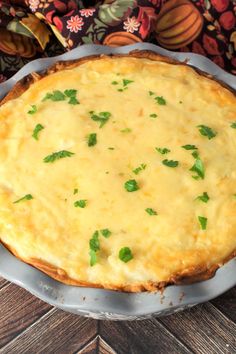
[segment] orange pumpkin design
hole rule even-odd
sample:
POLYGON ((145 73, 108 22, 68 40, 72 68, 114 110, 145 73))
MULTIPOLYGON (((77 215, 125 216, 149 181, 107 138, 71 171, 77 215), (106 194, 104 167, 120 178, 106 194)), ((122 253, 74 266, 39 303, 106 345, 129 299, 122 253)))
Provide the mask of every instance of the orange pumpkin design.
POLYGON ((5 29, 1 29, 0 34, 0 50, 8 54, 13 55, 18 55, 25 58, 29 58, 33 57, 36 53, 36 49, 32 39, 28 37, 19 35, 19 34, 11 32, 5 29))
POLYGON ((200 33, 202 29, 203 24, 203 20, 202 16, 196 7, 192 3, 187 0, 170 0, 164 4, 158 16, 155 30, 156 34, 156 38, 160 45, 168 49, 178 49, 187 45, 196 39, 196 38, 200 33))
POLYGON ((103 45, 107 45, 113 47, 128 45, 137 43, 138 42, 142 42, 142 40, 134 34, 126 32, 114 32, 105 37, 104 42, 103 40, 103 45))

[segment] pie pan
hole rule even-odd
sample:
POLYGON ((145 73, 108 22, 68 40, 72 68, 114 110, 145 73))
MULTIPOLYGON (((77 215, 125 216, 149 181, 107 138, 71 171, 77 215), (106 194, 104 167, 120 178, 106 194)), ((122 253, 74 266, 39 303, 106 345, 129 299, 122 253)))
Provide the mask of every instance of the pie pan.
MULTIPOLYGON (((102 319, 106 318, 113 319, 141 319, 156 315, 165 315, 208 300, 219 295, 236 284, 236 276, 235 278, 236 264, 235 259, 229 262, 219 270, 213 278, 204 282, 196 283, 192 285, 174 286, 167 287, 163 292, 143 293, 134 293, 130 294, 99 289, 85 288, 80 288, 61 284, 32 267, 21 262, 14 257, 2 246, 0 246, 0 274, 6 278, 18 284, 45 301, 53 305, 68 311, 91 317, 102 319)), ((137 49, 146 50, 151 50, 160 54, 182 61, 188 61, 188 64, 193 65, 201 70, 209 73, 233 88, 235 88, 235 78, 222 70, 205 58, 195 54, 185 53, 176 53, 170 52, 150 44, 138 44, 136 45, 113 49, 112 48, 92 45, 83 46, 61 56, 33 61, 20 70, 13 78, 0 85, 0 94, 2 98, 12 87, 16 82, 29 73, 42 71, 46 69, 57 61, 78 59, 92 54, 128 53, 133 50, 137 49)))

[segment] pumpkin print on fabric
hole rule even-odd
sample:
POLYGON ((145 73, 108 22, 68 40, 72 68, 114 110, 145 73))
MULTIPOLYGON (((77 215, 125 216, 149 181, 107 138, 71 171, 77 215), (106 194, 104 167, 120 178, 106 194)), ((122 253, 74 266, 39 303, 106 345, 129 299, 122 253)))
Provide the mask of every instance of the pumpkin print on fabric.
POLYGON ((106 45, 113 47, 128 45, 134 44, 138 42, 142 42, 142 40, 134 34, 126 32, 114 32, 116 33, 112 33, 105 37, 103 44, 106 45))
POLYGON ((201 31, 203 24, 203 19, 197 8, 193 4, 187 0, 170 0, 163 6, 157 19, 156 29, 155 27, 157 41, 164 47, 170 49, 178 49, 187 45, 193 41, 197 37, 201 31))

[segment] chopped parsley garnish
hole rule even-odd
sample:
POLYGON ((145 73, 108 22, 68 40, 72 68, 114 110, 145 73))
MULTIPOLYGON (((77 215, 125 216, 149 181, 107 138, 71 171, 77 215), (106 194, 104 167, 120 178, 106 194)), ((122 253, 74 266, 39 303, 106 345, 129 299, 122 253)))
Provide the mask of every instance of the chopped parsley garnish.
POLYGON ((59 90, 56 90, 51 93, 47 93, 45 97, 44 97, 42 101, 50 100, 55 101, 63 101, 69 98, 68 103, 74 105, 79 104, 79 102, 77 98, 76 99, 77 90, 73 89, 68 89, 63 92, 59 90))
POLYGON ((30 200, 34 198, 33 197, 31 194, 26 194, 25 196, 13 202, 14 204, 17 203, 24 201, 30 200))
POLYGON ((209 197, 207 193, 208 192, 204 192, 204 193, 196 198, 196 199, 201 201, 205 203, 207 203, 210 198, 209 197))
POLYGON ((162 164, 172 168, 174 168, 178 166, 179 162, 177 161, 165 159, 165 160, 162 161, 162 164))
POLYGON ((88 145, 89 147, 93 146, 97 144, 97 134, 95 133, 91 133, 90 135, 89 133, 88 140, 88 145))
POLYGON ((76 207, 85 208, 87 204, 87 200, 79 200, 75 202, 74 203, 75 208, 76 207))
POLYGON ((203 163, 199 156, 197 156, 194 164, 190 169, 190 171, 194 172, 198 175, 191 176, 195 179, 200 179, 198 178, 204 179, 205 175, 205 171, 203 163))
POLYGON ((89 251, 90 257, 90 266, 94 266, 97 262, 97 257, 96 252, 100 250, 100 245, 99 238, 98 240, 99 235, 98 231, 95 231, 91 238, 89 242, 90 252, 89 251))
POLYGON ((128 133, 132 131, 130 128, 126 128, 119 131, 123 133, 128 133))
POLYGON ((43 162, 48 163, 52 163, 57 160, 62 158, 69 157, 70 157, 75 154, 74 153, 66 150, 62 150, 62 151, 55 152, 50 155, 46 156, 43 160, 43 162))
POLYGON ((198 148, 194 145, 187 144, 187 145, 182 146, 182 148, 184 148, 186 150, 197 150, 198 148))
POLYGON ((78 188, 75 188, 73 192, 74 195, 78 193, 78 188))
POLYGON ((149 92, 150 97, 151 96, 155 94, 154 92, 150 91, 149 92))
POLYGON ((129 247, 124 247, 120 249, 119 254, 119 259, 124 262, 126 263, 130 261, 133 257, 132 252, 129 247))
POLYGON ((137 175, 143 170, 145 169, 147 165, 142 163, 141 165, 134 169, 133 168, 133 173, 137 175))
POLYGON ((114 85, 118 85, 118 82, 116 81, 112 81, 111 84, 114 85))
POLYGON ((133 192, 138 190, 139 188, 137 181, 133 179, 134 180, 129 180, 124 183, 124 188, 129 192, 133 192))
POLYGON ((233 122, 230 126, 231 128, 236 129, 236 122, 233 122))
POLYGON ((100 122, 100 124, 99 128, 102 128, 107 121, 108 121, 111 116, 111 113, 109 112, 101 112, 97 114, 93 111, 90 111, 89 113, 92 120, 99 122, 100 122))
POLYGON ((160 105, 166 105, 166 100, 161 96, 157 96, 156 98, 155 96, 156 103, 158 103, 160 105))
POLYGON ((40 124, 37 124, 34 129, 33 132, 32 137, 36 140, 38 140, 39 137, 38 136, 39 132, 44 129, 44 126, 40 124))
POLYGON ((157 213, 154 209, 150 208, 146 208, 145 211, 150 215, 157 215, 157 213))
POLYGON ((199 155, 198 151, 194 151, 193 150, 192 155, 196 160, 199 156, 199 155))
POLYGON ((114 150, 116 148, 112 147, 108 147, 109 150, 114 150))
POLYGON ((26 113, 33 115, 31 114, 35 114, 37 111, 37 106, 35 105, 31 105, 31 109, 26 113))
POLYGON ((100 231, 103 237, 104 236, 105 238, 109 238, 111 236, 112 232, 108 229, 104 229, 100 230, 100 231))
POLYGON ((157 114, 153 113, 154 114, 150 114, 149 117, 153 118, 157 118, 157 114))
POLYGON ((207 224, 207 218, 202 216, 198 216, 198 220, 200 224, 202 230, 206 230, 207 224))
POLYGON ((123 84, 124 87, 128 85, 129 84, 135 82, 132 80, 124 79, 122 80, 123 84))
POLYGON ((199 129, 199 133, 200 131, 201 135, 206 136, 209 140, 215 137, 218 134, 213 130, 211 130, 213 129, 204 125, 199 125, 197 126, 199 129))
POLYGON ((172 151, 167 148, 160 148, 156 147, 155 149, 157 149, 155 150, 161 154, 166 154, 170 152, 170 151, 172 151))

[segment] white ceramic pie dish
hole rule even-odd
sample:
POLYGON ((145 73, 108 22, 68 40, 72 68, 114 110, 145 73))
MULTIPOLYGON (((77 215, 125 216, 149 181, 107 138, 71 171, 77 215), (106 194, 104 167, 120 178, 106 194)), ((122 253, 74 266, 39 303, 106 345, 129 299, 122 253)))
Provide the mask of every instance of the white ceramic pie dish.
MULTIPOLYGON (((41 299, 55 306, 68 311, 82 315, 102 319, 123 319, 127 320, 138 319, 169 314, 211 299, 226 291, 236 285, 236 259, 232 260, 220 269, 219 269, 213 279, 191 285, 179 286, 169 286, 162 293, 158 292, 152 293, 126 293, 110 291, 102 289, 82 288, 65 285, 54 280, 38 270, 20 261, 13 256, 0 244, 0 275, 13 282, 23 287, 41 299)), ((228 74, 213 63, 207 59, 199 55, 190 53, 177 53, 168 51, 151 44, 136 44, 136 45, 114 48, 95 45, 85 45, 65 54, 51 58, 41 59, 36 60, 26 65, 15 75, 12 78, 0 85, 0 97, 3 97, 12 87, 19 80, 26 75, 34 71, 42 71, 56 62, 60 60, 71 60, 94 54, 125 53, 135 49, 150 50, 176 59, 182 61, 188 59, 188 64, 193 65, 198 68, 213 75, 230 86, 236 89, 236 80, 234 76, 228 74)))

